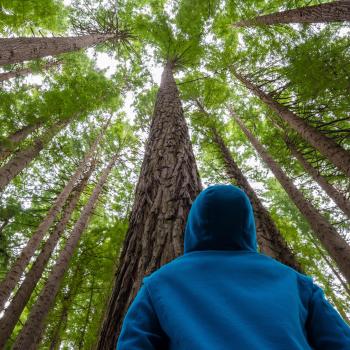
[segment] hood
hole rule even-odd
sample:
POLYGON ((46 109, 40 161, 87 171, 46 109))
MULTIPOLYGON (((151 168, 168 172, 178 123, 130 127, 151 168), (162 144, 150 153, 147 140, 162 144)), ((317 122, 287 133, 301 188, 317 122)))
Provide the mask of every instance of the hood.
POLYGON ((214 185, 209 187, 200 193, 193 203, 188 216, 185 232, 184 245, 184 252, 187 253, 194 251, 211 250, 242 250, 257 251, 256 232, 253 211, 249 200, 246 194, 240 189, 232 185, 214 185))

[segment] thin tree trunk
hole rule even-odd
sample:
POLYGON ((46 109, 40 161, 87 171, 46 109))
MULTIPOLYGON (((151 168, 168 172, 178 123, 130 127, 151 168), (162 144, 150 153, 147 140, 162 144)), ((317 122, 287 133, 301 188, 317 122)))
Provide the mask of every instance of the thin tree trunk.
POLYGON ((48 56, 55 56, 62 53, 77 51, 83 48, 86 48, 118 37, 114 34, 91 34, 93 35, 88 35, 72 37, 42 37, 28 38, 24 37, 16 38, 0 38, 0 66, 10 64, 41 58, 48 56))
POLYGON ((344 213, 350 220, 350 201, 340 192, 331 184, 327 180, 327 179, 320 174, 304 157, 290 141, 285 140, 287 145, 294 157, 298 160, 305 170, 319 185, 344 213))
POLYGON ((238 117, 233 114, 233 117, 263 160, 270 169, 301 213, 306 219, 313 231, 315 235, 320 241, 324 247, 337 264, 339 269, 346 279, 349 284, 350 282, 350 247, 344 238, 342 238, 334 228, 304 196, 296 187, 280 167, 267 152, 260 143, 246 127, 238 117))
POLYGON ((267 15, 258 16, 250 20, 246 20, 240 21, 234 24, 235 27, 244 27, 260 25, 269 25, 285 23, 324 23, 333 22, 350 21, 350 0, 345 0, 343 1, 337 1, 316 5, 303 7, 295 9, 278 12, 267 15))
POLYGON ((250 90, 264 102, 294 129, 299 133, 301 137, 309 143, 328 159, 332 163, 340 170, 350 177, 350 152, 344 149, 340 146, 332 139, 328 138, 319 131, 307 123, 302 119, 272 98, 258 87, 252 83, 245 77, 234 70, 232 70, 233 75, 238 79, 250 90))
POLYGON ((10 269, 5 278, 0 284, 0 311, 2 310, 13 289, 15 288, 31 258, 38 246, 60 211, 76 183, 82 175, 87 167, 104 133, 102 132, 96 139, 89 151, 81 162, 73 175, 67 183, 60 194, 55 201, 36 231, 23 249, 21 253, 10 269))
POLYGON ((33 291, 41 277, 44 270, 52 254, 74 211, 81 195, 94 168, 93 163, 90 168, 67 200, 67 203, 60 220, 46 242, 29 272, 26 274, 25 278, 13 299, 11 301, 10 305, 6 308, 3 316, 0 320, 0 349, 5 345, 18 321, 33 291))
POLYGON ((97 347, 100 350, 104 349, 109 350, 115 348, 124 316, 131 302, 139 289, 143 277, 181 254, 183 250, 183 234, 188 212, 192 202, 201 190, 201 184, 177 87, 173 75, 173 66, 171 62, 167 62, 162 75, 161 83, 156 100, 155 108, 140 175, 136 189, 134 202, 125 239, 114 286, 97 347))
POLYGON ((90 218, 109 175, 118 158, 118 154, 115 154, 102 172, 98 181, 87 203, 84 207, 79 218, 74 227, 63 249, 60 253, 57 261, 53 267, 47 280, 36 302, 32 308, 26 322, 16 340, 13 346, 12 350, 19 350, 35 348, 41 338, 45 320, 49 311, 52 306, 60 286, 60 283, 69 265, 69 263, 78 244, 81 236, 88 224, 90 218))
POLYGON ((5 165, 0 168, 0 192, 3 191, 6 186, 24 169, 38 156, 48 142, 63 128, 68 124, 68 121, 59 121, 47 130, 42 136, 35 140, 33 144, 22 150, 19 150, 5 165))
MULTIPOLYGON (((20 69, 2 73, 0 73, 0 82, 6 81, 12 78, 19 77, 23 77, 33 73, 33 69, 31 68, 22 68, 20 69)), ((58 60, 56 61, 49 62, 43 65, 42 70, 43 71, 47 70, 52 67, 55 66, 56 66, 62 63, 63 62, 58 60)))

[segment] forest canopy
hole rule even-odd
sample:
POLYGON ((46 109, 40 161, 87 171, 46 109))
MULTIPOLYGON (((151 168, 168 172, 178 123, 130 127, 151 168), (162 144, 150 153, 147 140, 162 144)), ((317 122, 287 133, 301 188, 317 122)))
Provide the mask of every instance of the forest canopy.
POLYGON ((350 4, 346 1, 212 0, 1 0, 0 6, 0 349, 114 349, 125 312, 139 289, 143 278, 183 253, 183 234, 188 212, 193 201, 202 189, 217 183, 234 184, 246 192, 252 204, 256 220, 259 251, 313 278, 346 322, 350 323, 350 40, 350 4))

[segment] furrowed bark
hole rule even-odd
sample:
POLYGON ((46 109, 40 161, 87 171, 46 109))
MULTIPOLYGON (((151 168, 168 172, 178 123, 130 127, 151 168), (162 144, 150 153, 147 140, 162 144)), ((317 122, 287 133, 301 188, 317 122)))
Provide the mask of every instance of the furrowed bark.
POLYGON ((301 118, 273 99, 258 87, 252 83, 245 77, 232 69, 232 74, 274 111, 296 131, 298 132, 301 137, 315 148, 340 170, 350 177, 350 152, 344 149, 333 140, 329 138, 310 125, 301 118))
POLYGON ((0 311, 2 310, 11 293, 20 279, 25 269, 38 246, 60 211, 75 185, 87 168, 96 149, 103 135, 103 130, 100 135, 95 140, 91 148, 80 163, 78 167, 59 195, 55 200, 52 206, 39 226, 36 231, 27 243, 27 244, 23 249, 21 253, 10 269, 5 278, 0 284, 0 311))
POLYGON ((139 179, 136 189, 134 203, 131 214, 112 294, 101 331, 97 349, 115 349, 121 326, 125 313, 139 288, 143 277, 181 254, 183 250, 183 233, 188 212, 192 202, 201 190, 201 185, 178 90, 173 75, 171 62, 168 62, 163 71, 160 88, 158 92, 151 126, 139 179))
POLYGON ((60 253, 57 261, 53 267, 47 280, 36 302, 32 308, 26 322, 13 345, 12 350, 35 349, 41 338, 44 326, 44 322, 53 304, 61 283, 63 277, 68 268, 69 263, 78 244, 81 236, 87 226, 96 204, 111 171, 116 162, 119 155, 115 154, 111 159, 107 166, 103 170, 95 187, 87 203, 84 207, 79 218, 74 227, 63 249, 60 253))
POLYGON ((299 162, 305 170, 314 180, 327 194, 337 205, 344 213, 350 220, 350 201, 340 192, 331 184, 327 180, 327 179, 318 172, 304 157, 297 149, 292 143, 285 139, 287 145, 290 150, 292 154, 299 162))
POLYGON ((81 195, 92 172, 94 167, 93 163, 80 182, 72 192, 70 196, 67 200, 66 206, 60 219, 51 235, 49 237, 29 272, 26 275, 24 280, 10 304, 5 310, 4 316, 0 320, 0 349, 5 345, 18 321, 33 291, 41 277, 50 258, 74 211, 81 195))
POLYGON ((334 260, 347 281, 347 283, 350 283, 350 247, 344 238, 342 238, 334 228, 304 196, 296 187, 293 183, 263 147, 260 143, 246 127, 242 121, 234 114, 231 115, 233 117, 265 163, 273 173, 284 189, 306 220, 316 236, 334 260))
POLYGON ((232 26, 239 27, 246 27, 260 25, 269 25, 287 23, 322 23, 335 22, 350 21, 350 0, 346 0, 344 1, 337 1, 316 5, 303 7, 295 9, 278 12, 267 15, 258 16, 250 20, 245 20, 237 22, 232 26))
POLYGON ((42 37, 28 38, 24 37, 16 38, 0 38, 0 66, 10 64, 41 58, 48 56, 55 56, 62 53, 77 51, 118 37, 114 34, 91 34, 93 35, 88 35, 72 37, 42 37))

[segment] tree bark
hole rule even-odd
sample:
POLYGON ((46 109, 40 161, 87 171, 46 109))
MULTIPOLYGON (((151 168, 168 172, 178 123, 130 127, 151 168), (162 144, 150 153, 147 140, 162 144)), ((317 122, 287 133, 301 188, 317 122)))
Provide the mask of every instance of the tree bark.
POLYGON ((342 238, 334 228, 304 196, 296 187, 293 183, 263 147, 260 143, 246 127, 241 120, 237 116, 233 114, 233 117, 265 163, 273 173, 282 186, 301 213, 305 218, 309 224, 315 235, 320 241, 324 247, 337 264, 339 269, 346 279, 349 284, 350 282, 350 247, 344 238, 342 238))
POLYGON ((0 66, 41 58, 48 56, 55 56, 62 53, 77 51, 83 48, 86 48, 118 37, 114 34, 91 34, 93 35, 88 35, 72 37, 42 37, 28 38, 24 37, 16 38, 0 38, 0 66))
POLYGON ((44 270, 51 256, 75 209, 80 197, 93 170, 93 163, 90 168, 67 200, 67 203, 60 220, 44 245, 41 252, 36 259, 32 267, 25 277, 25 278, 13 299, 11 301, 10 305, 6 308, 3 316, 0 320, 0 349, 5 345, 18 321, 33 291, 41 277, 44 270))
POLYGON ((213 141, 219 149, 221 157, 224 163, 227 175, 230 179, 234 180, 237 185, 245 191, 251 202, 253 208, 256 224, 257 236, 259 245, 261 252, 272 257, 302 273, 303 271, 294 254, 288 246, 269 213, 261 202, 238 166, 235 162, 230 152, 221 136, 213 126, 211 132, 213 136, 213 141))
POLYGON ((54 221, 60 211, 75 185, 86 169, 103 135, 101 131, 100 137, 97 137, 91 148, 79 165, 75 172, 65 186, 60 194, 56 199, 44 219, 40 224, 36 231, 27 243, 27 244, 23 249, 21 253, 10 269, 5 278, 0 284, 0 311, 2 310, 13 289, 15 288, 31 258, 48 230, 54 221))
POLYGON ((257 86, 250 82, 248 79, 232 69, 232 74, 274 111, 295 130, 299 133, 301 137, 309 143, 315 148, 340 170, 350 177, 350 152, 344 149, 333 140, 324 135, 295 114, 279 103, 274 100, 257 86))
POLYGON ((337 1, 316 5, 303 7, 295 9, 278 12, 267 15, 258 16, 250 20, 246 20, 240 21, 234 24, 235 27, 246 27, 260 25, 269 25, 287 23, 322 23, 335 22, 350 21, 350 0, 345 0, 343 1, 337 1))
POLYGON ((304 157, 290 141, 286 140, 285 141, 292 154, 299 162, 305 170, 314 180, 327 194, 337 205, 344 213, 350 220, 350 201, 340 192, 331 184, 327 180, 327 179, 320 174, 304 157))
POLYGON ((134 203, 131 214, 114 286, 97 347, 99 350, 115 348, 124 316, 130 304, 140 287, 143 277, 181 254, 183 250, 183 234, 188 212, 192 202, 201 190, 201 184, 177 87, 173 75, 173 67, 171 62, 167 62, 162 75, 160 88, 158 92, 148 140, 138 183, 136 187, 134 203))
POLYGON ((84 207, 79 218, 74 227, 63 249, 60 253, 57 261, 53 267, 47 280, 36 302, 32 308, 24 326, 18 336, 13 346, 12 350, 22 350, 36 347, 41 338, 46 317, 49 311, 52 306, 60 286, 60 283, 69 265, 69 263, 78 244, 81 236, 88 224, 90 218, 109 175, 116 162, 119 155, 115 154, 111 159, 107 166, 103 170, 97 183, 87 203, 84 207))

